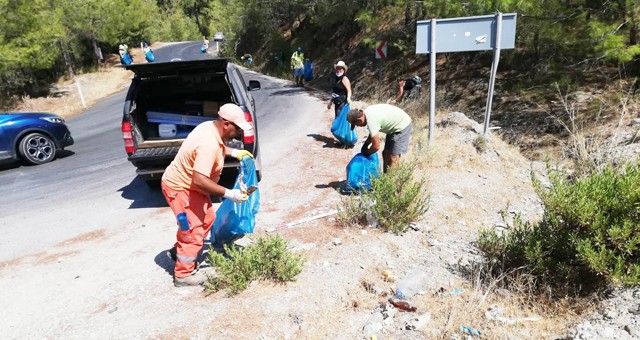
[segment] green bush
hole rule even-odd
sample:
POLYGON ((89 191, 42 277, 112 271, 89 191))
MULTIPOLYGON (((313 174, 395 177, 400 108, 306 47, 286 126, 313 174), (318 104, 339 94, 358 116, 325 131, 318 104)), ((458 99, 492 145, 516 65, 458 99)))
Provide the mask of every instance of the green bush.
POLYGON ((551 187, 547 189, 534 176, 534 186, 544 205, 545 209, 542 220, 534 224, 523 222, 518 216, 506 236, 500 236, 493 230, 485 230, 481 234, 477 243, 489 263, 501 265, 492 267, 503 273, 519 268, 536 277, 540 288, 549 287, 563 287, 574 293, 583 293, 607 284, 622 285, 640 284, 640 172, 636 166, 627 165, 624 169, 615 169, 609 166, 584 178, 574 179, 555 171, 550 174, 551 187))
POLYGON ((244 248, 224 246, 226 255, 210 250, 207 261, 211 266, 216 268, 217 276, 209 276, 205 284, 205 290, 213 292, 228 288, 228 295, 235 295, 246 288, 253 280, 270 280, 278 282, 292 281, 301 271, 305 260, 302 255, 292 253, 288 250, 285 240, 276 235, 275 237, 257 238, 255 242, 244 248))
POLYGON ((371 190, 362 194, 359 204, 355 204, 355 198, 349 198, 343 202, 344 209, 338 217, 338 221, 344 225, 366 223, 368 214, 369 220, 374 219, 383 230, 400 234, 406 230, 410 223, 415 221, 428 210, 429 196, 424 190, 426 182, 423 178, 418 179, 414 178, 416 162, 400 162, 398 166, 390 167, 387 173, 382 174, 379 178, 372 178, 371 190))

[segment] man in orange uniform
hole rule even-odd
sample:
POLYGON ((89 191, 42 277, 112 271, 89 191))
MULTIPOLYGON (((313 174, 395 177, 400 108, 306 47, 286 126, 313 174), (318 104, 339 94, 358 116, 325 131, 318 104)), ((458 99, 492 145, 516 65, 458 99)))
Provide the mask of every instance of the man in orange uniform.
POLYGON ((251 153, 245 150, 232 149, 225 146, 224 142, 237 136, 242 130, 246 131, 253 128, 245 119, 243 111, 239 106, 229 103, 220 107, 217 120, 200 123, 188 136, 181 146, 175 158, 165 171, 161 182, 162 192, 175 216, 185 212, 189 223, 189 230, 178 229, 176 247, 176 263, 174 273, 174 283, 175 287, 201 285, 207 277, 195 270, 197 257, 203 245, 205 236, 209 233, 216 218, 209 195, 224 197, 238 203, 248 200, 247 194, 237 189, 228 189, 218 184, 226 155, 241 159, 246 156, 253 157, 251 153))

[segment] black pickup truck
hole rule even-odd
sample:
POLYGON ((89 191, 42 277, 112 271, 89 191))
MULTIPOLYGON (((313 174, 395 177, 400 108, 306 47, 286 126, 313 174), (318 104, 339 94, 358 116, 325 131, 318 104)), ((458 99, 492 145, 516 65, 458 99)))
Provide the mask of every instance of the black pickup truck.
MULTIPOLYGON (((247 121, 253 126, 253 130, 243 133, 239 139, 234 139, 226 143, 230 147, 248 150, 254 155, 258 179, 261 180, 261 167, 258 143, 258 127, 254 100, 249 91, 260 89, 260 83, 252 79, 247 86, 238 68, 227 59, 214 59, 133 64, 124 67, 128 70, 134 71, 134 75, 125 100, 123 113, 122 128, 125 150, 131 163, 137 168, 136 172, 149 184, 157 185, 165 169, 176 155, 180 146, 190 131, 201 122, 216 119, 219 106, 228 103, 235 103, 243 109, 247 121)), ((234 177, 241 164, 234 158, 226 158, 224 172, 234 177)))

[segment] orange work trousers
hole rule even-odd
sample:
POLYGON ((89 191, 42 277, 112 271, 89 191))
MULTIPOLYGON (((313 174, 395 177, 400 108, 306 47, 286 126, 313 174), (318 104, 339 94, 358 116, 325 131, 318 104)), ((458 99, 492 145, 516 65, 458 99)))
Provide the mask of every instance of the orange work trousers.
MULTIPOLYGON (((162 191, 175 217, 180 213, 185 212, 189 223, 189 231, 183 231, 178 226, 176 247, 177 251, 177 256, 174 274, 175 277, 180 278, 189 276, 194 271, 198 255, 203 246, 205 237, 210 231, 216 216, 210 198, 210 196, 196 191, 177 191, 168 187, 163 183, 161 183, 162 191)), ((173 218, 177 223, 177 218, 173 218)))

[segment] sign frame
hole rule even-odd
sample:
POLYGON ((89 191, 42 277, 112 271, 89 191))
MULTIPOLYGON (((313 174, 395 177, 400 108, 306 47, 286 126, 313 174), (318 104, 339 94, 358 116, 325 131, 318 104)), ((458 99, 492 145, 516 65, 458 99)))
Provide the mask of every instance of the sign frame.
POLYGON ((435 122, 435 107, 436 53, 493 50, 494 54, 487 98, 487 105, 485 111, 483 136, 487 135, 489 125, 495 80, 501 49, 515 49, 515 37, 517 13, 498 13, 494 15, 441 19, 422 20, 417 22, 416 41, 416 54, 430 54, 430 102, 429 125, 429 144, 432 144, 435 122))

